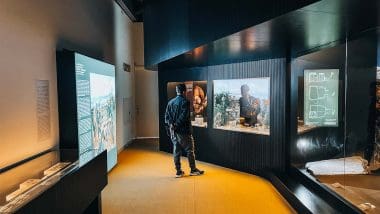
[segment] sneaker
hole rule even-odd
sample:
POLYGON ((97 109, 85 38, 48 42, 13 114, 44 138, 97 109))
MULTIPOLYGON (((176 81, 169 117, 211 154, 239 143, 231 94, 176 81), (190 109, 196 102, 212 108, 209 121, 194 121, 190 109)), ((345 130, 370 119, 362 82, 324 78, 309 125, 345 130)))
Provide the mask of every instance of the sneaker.
POLYGON ((178 172, 177 170, 176 177, 176 178, 180 178, 184 176, 184 171, 180 170, 178 172))
POLYGON ((200 170, 196 168, 192 170, 191 169, 190 176, 194 176, 203 175, 204 173, 204 171, 200 170))

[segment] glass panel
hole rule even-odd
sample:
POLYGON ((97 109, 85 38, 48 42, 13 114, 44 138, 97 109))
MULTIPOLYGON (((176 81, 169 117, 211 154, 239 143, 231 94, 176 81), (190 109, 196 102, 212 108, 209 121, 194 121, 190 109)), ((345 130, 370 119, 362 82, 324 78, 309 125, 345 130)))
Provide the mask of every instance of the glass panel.
POLYGON ((335 191, 341 190, 345 185, 344 179, 345 169, 345 128, 346 124, 345 111, 345 100, 346 58, 347 44, 343 42, 332 47, 325 48, 297 58, 292 61, 291 98, 292 120, 291 149, 291 163, 308 177, 335 191))
POLYGON ((292 123, 291 163, 306 175, 337 193, 357 207, 367 213, 380 213, 380 203, 380 57, 379 28, 355 36, 346 43, 323 49, 292 60, 291 105, 293 119, 292 123))
MULTIPOLYGON (((4 172, 0 173, 0 213, 15 213, 20 207, 24 206, 56 183, 64 176, 83 164, 83 160, 77 161, 78 150, 61 150, 59 151, 52 151, 14 167, 4 172)), ((93 159, 94 155, 94 150, 90 150, 82 155, 90 154, 93 159)))
POLYGON ((346 126, 345 167, 345 174, 344 179, 345 183, 344 190, 339 192, 349 201, 367 213, 380 213, 380 180, 379 165, 376 161, 376 125, 377 115, 376 104, 377 100, 376 93, 377 84, 376 75, 378 62, 377 61, 377 49, 378 45, 377 34, 377 30, 366 32, 354 37, 358 39, 349 41, 347 47, 347 51, 346 98, 346 126))
POLYGON ((343 115, 344 109, 344 81, 346 44, 341 44, 334 47, 325 49, 297 58, 292 61, 292 99, 293 118, 295 126, 293 130, 296 132, 292 134, 291 154, 292 164, 303 170, 306 174, 316 176, 339 172, 343 175, 343 163, 334 166, 322 161, 344 158, 344 119, 343 115))

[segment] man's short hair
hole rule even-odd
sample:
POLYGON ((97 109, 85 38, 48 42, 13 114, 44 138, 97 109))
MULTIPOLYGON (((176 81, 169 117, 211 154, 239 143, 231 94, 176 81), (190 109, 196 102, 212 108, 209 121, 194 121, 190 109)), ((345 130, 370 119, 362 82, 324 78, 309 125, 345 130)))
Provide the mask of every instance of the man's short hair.
POLYGON ((182 83, 180 85, 179 83, 176 87, 176 92, 180 94, 181 94, 186 91, 186 85, 182 83))

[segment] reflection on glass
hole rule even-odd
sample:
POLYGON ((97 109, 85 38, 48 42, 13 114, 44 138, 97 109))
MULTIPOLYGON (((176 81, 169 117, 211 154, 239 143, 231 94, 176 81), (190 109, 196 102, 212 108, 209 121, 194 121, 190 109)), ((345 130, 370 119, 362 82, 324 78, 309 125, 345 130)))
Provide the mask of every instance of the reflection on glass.
POLYGON ((360 38, 350 41, 346 44, 326 49, 297 58, 293 64, 292 73, 292 86, 293 90, 292 108, 297 108, 296 114, 293 113, 296 131, 291 144, 291 163, 306 175, 314 177, 316 181, 334 191, 360 209, 367 213, 380 213, 380 116, 380 68, 375 68, 380 64, 377 60, 378 35, 374 38, 371 31, 360 38))
MULTIPOLYGON (((72 160, 63 160, 59 152, 57 151, 53 151, 45 154, 20 165, 7 171, 0 173, 0 213, 13 213, 44 191, 59 180, 62 175, 75 167, 74 159, 72 160)), ((72 153, 71 151, 61 151, 66 154, 72 153)))
POLYGON ((221 80, 214 80, 214 128, 235 131, 253 133, 265 135, 269 135, 270 125, 270 99, 269 95, 270 87, 270 78, 251 78, 249 79, 221 80))
MULTIPOLYGON (((192 126, 203 127, 207 127, 207 104, 208 106, 207 97, 207 81, 187 81, 183 82, 186 86, 187 90, 186 93, 186 97, 190 102, 190 113, 192 126)), ((176 97, 176 92, 175 87, 182 82, 169 82, 167 85, 167 90, 168 100, 172 99, 176 97)))

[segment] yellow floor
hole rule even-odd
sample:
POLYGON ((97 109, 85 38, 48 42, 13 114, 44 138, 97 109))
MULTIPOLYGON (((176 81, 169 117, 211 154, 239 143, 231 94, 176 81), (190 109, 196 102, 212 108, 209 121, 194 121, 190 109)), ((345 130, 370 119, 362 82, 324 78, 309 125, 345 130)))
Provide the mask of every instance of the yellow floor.
MULTIPOLYGON (((172 156, 169 154, 152 150, 135 145, 120 153, 117 166, 109 173, 109 183, 102 193, 102 205, 104 214, 127 213, 165 213, 170 214, 179 213, 183 214, 190 213, 208 213, 206 214, 219 213, 294 213, 294 211, 269 182, 259 177, 213 165, 201 162, 197 162, 197 167, 207 172, 202 176, 188 176, 178 179, 174 178, 175 171, 173 167, 172 156)), ((181 163, 186 174, 189 174, 187 159, 183 158, 181 163)))

